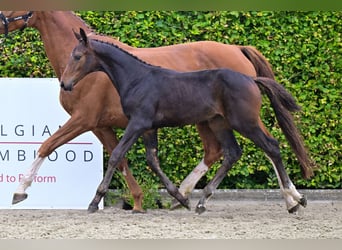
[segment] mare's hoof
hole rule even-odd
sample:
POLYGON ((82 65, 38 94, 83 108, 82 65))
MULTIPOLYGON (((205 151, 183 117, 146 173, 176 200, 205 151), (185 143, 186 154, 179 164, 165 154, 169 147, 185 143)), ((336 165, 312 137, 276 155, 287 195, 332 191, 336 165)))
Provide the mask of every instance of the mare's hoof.
POLYGON ((200 204, 198 204, 196 208, 196 213, 201 214, 206 211, 206 209, 204 205, 200 204))
POLYGON ((133 209, 132 212, 132 214, 144 214, 147 212, 144 210, 133 209))
POLYGON ((26 199, 27 199, 28 195, 25 193, 20 193, 22 194, 16 193, 13 195, 12 203, 13 205, 18 203, 26 199))
POLYGON ((93 213, 97 212, 99 208, 98 207, 97 205, 89 205, 88 210, 87 209, 88 213, 93 213))

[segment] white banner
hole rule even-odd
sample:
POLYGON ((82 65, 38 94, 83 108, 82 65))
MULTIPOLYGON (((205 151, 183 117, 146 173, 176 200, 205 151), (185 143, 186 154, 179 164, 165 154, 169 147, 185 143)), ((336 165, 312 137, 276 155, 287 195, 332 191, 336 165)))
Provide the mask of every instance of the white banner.
MULTIPOLYGON (((0 78, 0 208, 41 209, 86 209, 94 196, 103 175, 103 156, 102 145, 94 135, 90 132, 85 133, 55 150, 43 163, 31 186, 26 191, 29 197, 24 201, 12 206, 12 197, 19 184, 21 178, 27 172, 35 158, 37 151, 43 142, 68 120, 69 116, 59 102, 59 81, 54 78, 35 79, 31 78, 0 78)), ((104 208, 102 201, 99 208, 104 208)))

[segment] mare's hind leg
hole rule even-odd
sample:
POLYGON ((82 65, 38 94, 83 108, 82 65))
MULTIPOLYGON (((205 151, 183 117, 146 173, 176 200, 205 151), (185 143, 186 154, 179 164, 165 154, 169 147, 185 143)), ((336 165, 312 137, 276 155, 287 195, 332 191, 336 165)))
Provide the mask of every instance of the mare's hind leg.
POLYGON ((143 134, 144 143, 146 150, 146 156, 147 162, 148 164, 151 168, 157 175, 165 186, 170 195, 171 195, 175 198, 185 207, 190 210, 189 204, 189 200, 180 193, 178 189, 169 179, 163 172, 160 167, 158 158, 157 153, 158 142, 157 135, 157 130, 149 130, 143 134))
MULTIPOLYGON (((215 135, 210 128, 207 121, 196 124, 198 132, 201 138, 204 150, 204 158, 200 162, 182 182, 179 187, 179 191, 184 197, 188 197, 195 187, 198 182, 205 174, 212 165, 222 156, 222 152, 220 144, 217 139, 215 135)), ((181 206, 175 198, 172 202, 171 209, 175 209, 181 206)))
POLYGON ((281 191, 286 203, 287 209, 290 213, 296 212, 301 204, 304 208, 307 203, 306 198, 296 190, 296 188, 290 179, 286 171, 281 158, 280 152, 279 145, 278 141, 271 137, 269 133, 265 128, 261 121, 259 119, 259 126, 251 128, 247 128, 249 127, 245 125, 243 130, 239 129, 238 130, 241 134, 250 139, 259 147, 264 151, 272 163, 278 178, 279 183, 281 191))
POLYGON ((221 167, 217 171, 214 177, 206 186, 203 191, 203 194, 198 203, 196 207, 196 212, 200 214, 206 210, 205 205, 206 203, 212 195, 214 191, 222 181, 232 167, 235 162, 241 157, 242 152, 237 142, 233 133, 232 129, 228 127, 228 124, 221 118, 219 117, 209 122, 210 127, 215 134, 216 137, 220 143, 223 151, 224 158, 221 167))

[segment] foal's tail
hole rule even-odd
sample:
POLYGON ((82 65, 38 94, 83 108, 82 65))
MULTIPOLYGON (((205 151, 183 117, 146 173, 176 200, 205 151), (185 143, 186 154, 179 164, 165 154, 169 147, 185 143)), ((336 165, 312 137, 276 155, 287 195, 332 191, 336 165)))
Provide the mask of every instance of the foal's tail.
POLYGON ((273 79, 275 79, 274 74, 272 68, 270 64, 264 56, 255 48, 251 46, 239 46, 239 47, 241 51, 248 59, 253 65, 256 71, 257 75, 257 76, 266 77, 273 79))
POLYGON ((257 77, 253 79, 261 89, 268 97, 274 110, 279 124, 297 158, 300 163, 302 175, 306 180, 312 176, 313 176, 313 169, 315 165, 313 161, 310 159, 302 138, 297 128, 294 123, 292 114, 289 112, 299 111, 300 107, 296 103, 295 99, 286 91, 284 87, 272 79, 263 77, 257 77))

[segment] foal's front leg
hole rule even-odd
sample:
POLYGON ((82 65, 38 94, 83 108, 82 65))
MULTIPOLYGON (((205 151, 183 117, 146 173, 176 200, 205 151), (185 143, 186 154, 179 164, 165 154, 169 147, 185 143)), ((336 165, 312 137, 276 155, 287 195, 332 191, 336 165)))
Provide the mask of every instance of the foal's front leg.
POLYGON ((137 140, 144 130, 141 126, 137 126, 134 122, 129 122, 129 123, 122 138, 118 144, 112 152, 110 158, 108 162, 108 166, 104 177, 97 189, 96 194, 89 206, 88 209, 89 212, 96 212, 98 209, 98 205, 103 197, 107 192, 113 175, 115 170, 124 157, 126 153, 137 140))
POLYGON ((190 210, 189 201, 189 199, 185 197, 180 193, 178 189, 169 179, 161 169, 160 166, 157 154, 158 141, 157 136, 157 130, 147 130, 143 135, 144 144, 146 149, 146 156, 147 162, 148 164, 151 168, 157 175, 165 186, 170 195, 171 195, 175 198, 185 207, 189 210, 190 210))
MULTIPOLYGON (((134 202, 132 213, 143 213, 145 212, 142 207, 143 193, 141 188, 133 176, 128 166, 127 160, 125 158, 118 166, 120 171, 122 172, 128 186, 130 192, 131 192, 134 202)), ((110 154, 118 144, 119 141, 114 130, 110 127, 101 127, 93 130, 93 132, 102 143, 107 152, 110 154)))

